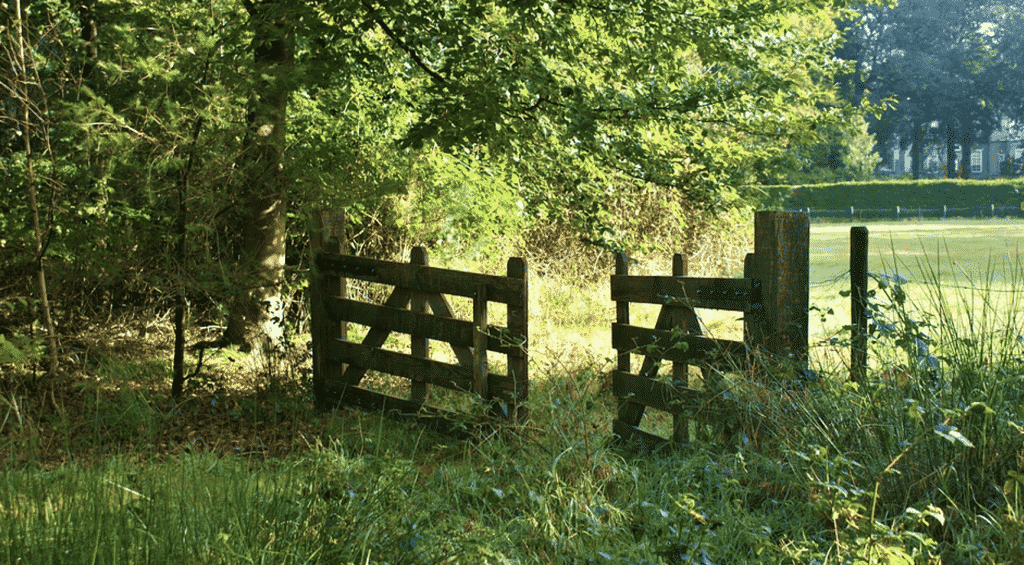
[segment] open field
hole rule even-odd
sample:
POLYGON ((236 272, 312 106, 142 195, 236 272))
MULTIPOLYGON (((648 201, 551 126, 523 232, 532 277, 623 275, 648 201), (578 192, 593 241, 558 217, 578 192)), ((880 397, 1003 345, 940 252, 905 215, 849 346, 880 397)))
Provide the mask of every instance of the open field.
MULTIPOLYGON (((926 320, 938 315, 935 309, 939 288, 949 314, 961 324, 978 324, 983 317, 1014 316, 1022 305, 1018 298, 1024 272, 1024 221, 990 220, 916 221, 863 223, 869 230, 869 273, 875 275, 886 274, 901 277, 907 281, 903 286, 907 293, 909 309, 926 320)), ((833 315, 811 316, 811 345, 838 333, 850 319, 850 299, 840 296, 841 291, 849 289, 850 224, 818 224, 811 227, 810 272, 810 304, 827 313, 831 308, 833 315)), ((877 288, 877 282, 869 281, 870 288, 877 288)), ((993 319, 987 319, 988 323, 999 323, 993 319)))
MULTIPOLYGON (((950 221, 862 223, 869 229, 869 273, 901 274, 913 282, 936 281, 947 287, 1009 290, 1014 282, 1015 270, 1024 249, 1024 222, 1017 220, 955 220, 950 221)), ((826 300, 848 286, 850 225, 818 224, 811 227, 810 274, 812 299, 826 300)))

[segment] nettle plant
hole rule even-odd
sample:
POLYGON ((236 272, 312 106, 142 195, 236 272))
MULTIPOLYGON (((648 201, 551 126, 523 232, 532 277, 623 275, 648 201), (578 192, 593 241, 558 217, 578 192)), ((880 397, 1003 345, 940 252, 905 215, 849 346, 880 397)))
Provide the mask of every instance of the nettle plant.
POLYGON ((1020 513, 1021 507, 1010 495, 1016 491, 1018 459, 1024 448, 1024 363, 1018 325, 992 320, 977 313, 977 302, 998 310, 1002 318, 1013 319, 1021 309, 1009 292, 1006 304, 993 296, 992 289, 971 286, 969 293, 952 289, 927 270, 920 289, 925 301, 914 301, 906 289, 911 281, 904 275, 884 273, 872 275, 877 287, 868 292, 867 312, 873 379, 855 386, 864 403, 857 417, 863 433, 852 432, 863 454, 883 454, 889 461, 875 479, 888 500, 926 500, 948 510, 1020 513), (937 488, 923 488, 925 478, 937 488))
POLYGON ((932 352, 932 338, 925 330, 932 330, 933 324, 925 318, 916 318, 908 307, 908 295, 903 285, 910 282, 908 278, 899 274, 880 273, 871 275, 877 284, 877 289, 868 291, 867 311, 869 339, 878 347, 894 348, 906 355, 903 365, 896 365, 902 374, 889 374, 889 378, 898 377, 906 378, 912 373, 919 375, 935 375, 939 368, 939 360, 932 352))

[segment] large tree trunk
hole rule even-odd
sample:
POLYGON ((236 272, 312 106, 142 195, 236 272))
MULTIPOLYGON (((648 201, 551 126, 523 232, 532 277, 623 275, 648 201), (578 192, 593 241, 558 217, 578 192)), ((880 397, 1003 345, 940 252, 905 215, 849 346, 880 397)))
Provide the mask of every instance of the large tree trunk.
POLYGON ((954 126, 951 122, 946 124, 946 177, 951 179, 957 177, 956 167, 957 163, 955 148, 956 142, 955 130, 954 126))
POLYGON ((279 286, 283 279, 285 261, 286 183, 284 156, 288 98, 292 90, 290 85, 293 56, 289 26, 285 13, 276 2, 266 0, 257 4, 250 2, 245 3, 257 31, 252 44, 255 74, 260 77, 249 118, 250 129, 246 154, 249 161, 244 195, 248 220, 243 242, 242 277, 236 283, 236 296, 231 308, 223 341, 246 348, 252 346, 262 335, 278 341, 282 336, 283 303, 279 286))
POLYGON ((924 138, 922 125, 916 124, 913 130, 913 142, 911 150, 912 170, 912 178, 916 180, 920 179, 922 168, 924 138))
POLYGON ((961 146, 962 150, 961 157, 961 174, 962 178, 967 179, 971 177, 971 163, 972 145, 973 141, 969 131, 965 126, 961 133, 961 146))

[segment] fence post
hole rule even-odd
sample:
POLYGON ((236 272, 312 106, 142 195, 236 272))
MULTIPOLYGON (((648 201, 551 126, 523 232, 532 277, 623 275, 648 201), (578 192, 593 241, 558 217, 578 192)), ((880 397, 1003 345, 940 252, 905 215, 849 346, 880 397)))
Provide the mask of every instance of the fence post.
POLYGON ((487 304, 487 287, 483 284, 477 284, 473 301, 473 366, 474 392, 486 400, 491 399, 488 382, 487 337, 488 327, 487 304))
POLYGON ((855 382, 864 382, 866 378, 867 352, 867 318, 866 311, 867 305, 868 263, 868 227, 852 227, 850 243, 851 303, 851 380, 855 382))
MULTIPOLYGON (((763 304, 755 310, 744 312, 743 322, 744 330, 744 342, 752 352, 764 346, 765 333, 765 321, 763 304)), ((757 266, 754 253, 747 253, 744 258, 744 272, 743 277, 749 279, 758 279, 757 266)), ((764 295, 760 294, 758 298, 764 295)))
POLYGON ((347 298, 347 287, 345 279, 320 273, 316 266, 315 258, 321 252, 326 253, 341 254, 347 250, 346 214, 342 211, 319 210, 312 213, 311 251, 314 259, 311 272, 310 291, 311 335, 313 343, 313 356, 312 364, 314 397, 318 409, 330 408, 324 404, 329 383, 338 380, 344 372, 345 364, 331 364, 328 358, 329 344, 337 340, 347 340, 347 323, 333 321, 328 317, 326 309, 327 299, 332 296, 347 298))
POLYGON ((806 368, 808 345, 809 265, 809 214, 769 211, 760 211, 755 214, 755 277, 761 280, 764 305, 764 323, 761 331, 767 352, 779 357, 787 357, 795 363, 798 369, 806 368))
MULTIPOLYGON (((637 426, 642 418, 645 406, 627 398, 619 398, 618 419, 628 425, 637 426)), ((626 301, 616 301, 616 323, 624 325, 630 325, 630 303, 626 301)), ((629 275, 629 259, 624 253, 616 254, 615 275, 629 275)), ((629 351, 619 353, 617 360, 617 370, 623 373, 631 373, 631 355, 629 351)))
MULTIPOLYGON (((690 420, 679 414, 673 413, 673 440, 677 443, 688 443, 690 434, 690 420)), ((685 387, 689 386, 688 363, 679 361, 672 361, 673 384, 685 387)), ((684 277, 688 275, 688 257, 678 253, 673 255, 672 276, 677 277, 684 277)), ((695 328, 682 328, 686 331, 691 332, 699 330, 699 326, 695 328)), ((682 320, 675 320, 676 325, 682 320)))
MULTIPOLYGON (((428 387, 426 382, 413 379, 410 383, 410 400, 422 404, 428 399, 428 387)), ((429 343, 427 338, 413 336, 411 338, 411 352, 414 357, 429 358, 429 343)), ((413 292, 411 298, 411 309, 413 313, 423 314, 427 313, 427 303, 424 293, 418 292, 413 292)), ((412 249, 410 259, 411 264, 427 266, 429 262, 428 252, 425 247, 417 246, 412 249)))
POLYGON ((528 394, 528 313, 529 303, 528 292, 529 286, 527 265, 525 260, 521 258, 509 258, 506 273, 509 278, 515 278, 523 281, 523 289, 522 294, 516 302, 510 301, 507 305, 507 328, 512 336, 522 336, 524 341, 507 354, 507 371, 513 383, 514 406, 509 407, 508 418, 515 422, 524 421, 527 417, 525 402, 528 394))

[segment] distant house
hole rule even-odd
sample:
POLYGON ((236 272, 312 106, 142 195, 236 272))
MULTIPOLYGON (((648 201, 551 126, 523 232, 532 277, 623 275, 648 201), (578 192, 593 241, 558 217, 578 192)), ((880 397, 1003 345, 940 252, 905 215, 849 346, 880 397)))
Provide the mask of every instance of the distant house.
MULTIPOLYGON (((1007 129, 993 132, 988 143, 975 144, 971 150, 971 163, 970 178, 990 178, 1000 176, 1002 162, 1011 157, 1017 164, 1024 162, 1024 136, 1018 131, 1012 132, 1007 129)), ((940 142, 928 143, 923 152, 923 161, 920 174, 925 177, 944 177, 946 173, 946 145, 940 142)), ((886 173, 896 176, 912 173, 911 149, 909 145, 901 151, 898 139, 896 147, 893 151, 893 168, 886 173)), ((962 148, 958 143, 955 148, 956 154, 956 172, 960 175, 962 148)))

